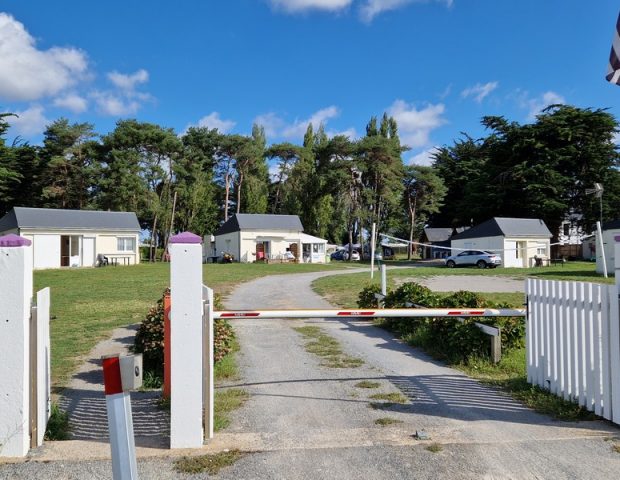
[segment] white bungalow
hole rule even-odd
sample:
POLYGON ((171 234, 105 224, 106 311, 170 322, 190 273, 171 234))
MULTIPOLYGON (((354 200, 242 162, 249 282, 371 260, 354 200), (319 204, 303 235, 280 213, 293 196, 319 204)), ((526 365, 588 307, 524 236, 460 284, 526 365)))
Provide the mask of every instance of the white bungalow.
POLYGON ((236 214, 230 218, 213 235, 211 244, 205 251, 205 259, 221 257, 225 252, 233 255, 235 261, 246 263, 265 261, 295 261, 303 263, 325 263, 327 240, 304 234, 302 223, 297 215, 241 214, 236 214))
MULTIPOLYGON (((603 242, 607 273, 613 273, 615 268, 615 237, 620 236, 620 220, 613 220, 604 223, 602 226, 603 242)), ((596 272, 600 274, 604 273, 603 260, 600 249, 600 241, 598 238, 598 233, 595 233, 595 241, 592 245, 591 252, 592 252, 591 256, 596 256, 596 272)))
POLYGON ((489 251, 499 254, 502 258, 502 265, 506 267, 530 267, 535 265, 535 256, 542 258, 550 258, 550 238, 553 236, 543 221, 539 219, 515 218, 506 218, 496 217, 489 220, 451 237, 451 246, 453 255, 469 249, 489 251))
POLYGON ((130 265, 139 263, 140 257, 138 247, 140 225, 134 212, 115 212, 15 207, 0 219, 0 235, 13 233, 31 240, 33 245, 33 265, 35 269, 41 269, 67 267, 91 267, 97 265, 99 259, 106 257, 109 263, 130 265))

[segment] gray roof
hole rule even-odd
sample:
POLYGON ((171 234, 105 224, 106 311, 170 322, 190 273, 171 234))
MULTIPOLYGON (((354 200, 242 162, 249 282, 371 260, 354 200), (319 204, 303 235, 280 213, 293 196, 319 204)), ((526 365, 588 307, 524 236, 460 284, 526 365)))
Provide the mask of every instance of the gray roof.
POLYGON ((131 212, 119 212, 59 209, 15 207, 0 220, 0 232, 18 228, 76 230, 107 230, 140 232, 140 226, 135 213, 131 212))
POLYGON ((424 228, 424 232, 429 242, 443 242, 449 240, 453 232, 453 228, 432 228, 426 227, 428 228, 424 228))
POLYGON ((214 235, 220 235, 245 230, 275 230, 294 231, 303 232, 303 227, 298 215, 281 215, 259 214, 235 214, 216 231, 214 235))
POLYGON ((602 224, 602 230, 606 230, 619 229, 620 227, 620 219, 618 219, 614 220, 608 221, 602 224))
POLYGON ((495 217, 460 233, 450 238, 454 240, 485 237, 503 236, 508 237, 527 237, 550 238, 553 236, 543 221, 539 219, 515 218, 511 218, 495 217))

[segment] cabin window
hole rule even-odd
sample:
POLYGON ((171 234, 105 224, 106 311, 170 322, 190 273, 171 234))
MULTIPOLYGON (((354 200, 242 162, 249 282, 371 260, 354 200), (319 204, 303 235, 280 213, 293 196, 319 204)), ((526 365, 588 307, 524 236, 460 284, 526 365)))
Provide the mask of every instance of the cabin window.
POLYGON ((122 252, 135 252, 135 237, 117 237, 117 251, 122 252))

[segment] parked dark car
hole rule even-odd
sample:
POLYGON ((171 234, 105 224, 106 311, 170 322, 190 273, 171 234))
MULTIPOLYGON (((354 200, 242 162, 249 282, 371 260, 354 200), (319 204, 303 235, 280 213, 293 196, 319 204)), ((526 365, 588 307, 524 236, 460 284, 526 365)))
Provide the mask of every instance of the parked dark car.
POLYGON ((476 250, 471 250, 467 251, 464 251, 456 255, 449 256, 445 260, 446 267, 453 268, 457 266, 474 265, 480 268, 495 268, 502 263, 500 256, 494 253, 476 250))
MULTIPOLYGON (((330 255, 331 260, 340 260, 345 261, 349 259, 349 253, 347 250, 341 249, 343 250, 338 250, 330 255)), ((359 253, 355 250, 353 250, 352 255, 352 261, 359 261, 360 257, 359 253)))

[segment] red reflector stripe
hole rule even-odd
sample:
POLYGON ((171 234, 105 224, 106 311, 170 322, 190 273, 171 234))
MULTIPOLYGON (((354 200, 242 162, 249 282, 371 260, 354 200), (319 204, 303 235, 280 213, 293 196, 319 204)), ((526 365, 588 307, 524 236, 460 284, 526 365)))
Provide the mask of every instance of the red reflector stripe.
POLYGON ((483 315, 484 313, 484 311, 450 311, 449 310, 448 315, 483 315))
POLYGON ((237 317, 257 317, 261 314, 258 312, 225 312, 220 315, 220 317, 224 318, 237 317))
POLYGON ((337 313, 337 316, 370 316, 374 314, 376 312, 370 312, 350 311, 342 311, 337 313))
POLYGON ((460 315, 463 313, 460 311, 452 311, 448 312, 448 315, 460 315))
POLYGON ((114 357, 110 357, 102 359, 104 382, 105 395, 111 395, 121 393, 123 392, 122 386, 120 368, 120 361, 118 356, 114 357))
POLYGON ((483 315, 484 313, 484 311, 470 311, 469 314, 476 315, 483 315))

